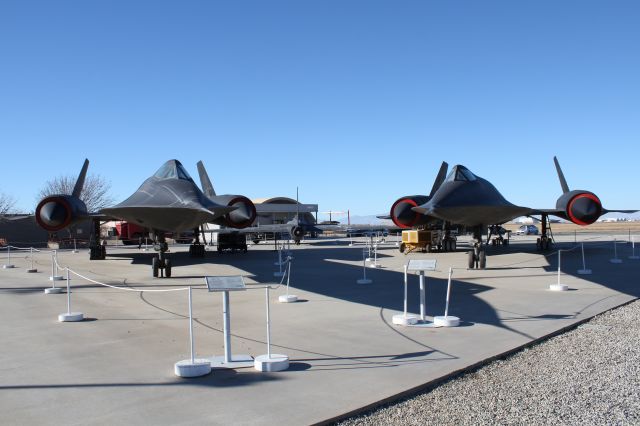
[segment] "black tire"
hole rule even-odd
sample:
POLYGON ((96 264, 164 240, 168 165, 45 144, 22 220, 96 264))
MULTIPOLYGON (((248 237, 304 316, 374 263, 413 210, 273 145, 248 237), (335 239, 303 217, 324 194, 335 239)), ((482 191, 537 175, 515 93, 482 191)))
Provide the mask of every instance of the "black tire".
POLYGON ((478 264, 479 269, 485 269, 486 267, 486 253, 483 249, 479 254, 478 264))
POLYGON ((457 249, 457 242, 456 240, 452 240, 452 250, 454 253, 457 249))
POLYGON ((399 249, 400 253, 404 253, 405 251, 406 246, 405 243, 401 243, 399 247, 399 249))
POLYGON ((468 268, 470 269, 474 269, 475 263, 475 258, 474 251, 472 250, 468 252, 468 268))
POLYGON ((541 238, 537 238, 536 243, 536 249, 538 250, 542 250, 542 247, 541 238))
POLYGON ((508 246, 509 245, 509 241, 510 240, 507 239, 503 240, 503 244, 504 246, 508 246))
POLYGON ((172 267, 170 259, 165 259, 165 268, 164 273, 165 271, 165 277, 170 278, 171 276, 171 269, 172 267))
POLYGON ((157 257, 153 257, 152 260, 152 273, 153 277, 158 277, 159 273, 159 260, 157 257))

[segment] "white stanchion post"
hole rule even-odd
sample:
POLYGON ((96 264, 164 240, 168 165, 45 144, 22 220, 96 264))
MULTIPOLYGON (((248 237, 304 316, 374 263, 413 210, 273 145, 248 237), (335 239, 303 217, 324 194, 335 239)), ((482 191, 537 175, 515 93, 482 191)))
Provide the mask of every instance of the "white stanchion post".
POLYGON ((395 315, 392 318, 392 323, 398 325, 402 325, 406 326, 409 325, 413 325, 417 323, 417 317, 414 315, 408 315, 408 264, 403 265, 404 271, 404 309, 403 314, 395 315))
POLYGON ((618 264, 622 263, 622 259, 619 259, 617 255, 617 240, 618 239, 614 238, 614 258, 610 259, 610 263, 618 264))
POLYGON ((78 253, 76 241, 76 238, 73 239, 74 243, 74 246, 73 253, 78 253))
POLYGON ((44 289, 45 294, 58 294, 62 292, 62 288, 56 287, 54 282, 63 278, 61 276, 57 275, 56 270, 56 266, 55 251, 51 251, 51 267, 52 271, 49 280, 52 281, 52 287, 44 289))
POLYGON ((209 361, 205 359, 195 359, 195 347, 193 330, 192 287, 188 286, 188 293, 189 319, 190 351, 190 359, 180 361, 174 364, 174 374, 179 377, 198 377, 206 375, 211 372, 211 365, 209 361))
POLYGON ((396 232, 396 237, 395 246, 398 247, 400 246, 400 242, 399 237, 400 233, 396 232))
POLYGON ((585 256, 584 247, 584 243, 581 243, 582 258, 583 268, 577 271, 578 274, 583 275, 587 275, 592 273, 591 269, 587 269, 586 266, 585 256))
POLYGON ((63 278, 62 276, 58 275, 57 258, 57 251, 53 250, 51 253, 52 270, 52 274, 49 279, 49 280, 53 281, 62 280, 63 278))
POLYGON ((285 274, 284 273, 282 269, 282 251, 284 247, 284 244, 278 251, 278 260, 277 264, 279 267, 279 271, 274 272, 274 276, 277 277, 281 277, 285 274))
POLYGON ((372 279, 367 279, 366 274, 366 249, 363 249, 363 278, 357 280, 357 284, 368 284, 372 283, 372 279))
POLYGON ((640 259, 640 256, 637 256, 635 253, 635 236, 633 236, 632 238, 631 236, 632 248, 632 255, 630 256, 627 257, 632 260, 636 260, 640 259))
POLYGON ((29 273, 33 273, 37 272, 37 270, 34 266, 33 249, 33 247, 30 247, 30 268, 26 271, 29 273))
POLYGON ((285 295, 281 295, 278 299, 280 303, 290 303, 297 302, 299 298, 295 295, 290 295, 289 292, 290 283, 291 269, 291 259, 290 255, 287 259, 287 278, 286 293, 285 295))
POLYGON ((143 251, 147 252, 145 251, 148 251, 148 237, 145 237, 145 246, 143 250, 143 251))
POLYGON ((83 313, 79 312, 71 312, 71 301, 70 278, 69 269, 67 266, 66 271, 67 298, 67 312, 59 315, 57 319, 61 322, 75 322, 82 321, 84 318, 83 313))
POLYGON ((425 275, 423 270, 419 271, 420 287, 420 320, 424 323, 426 320, 426 298, 425 279, 425 275))
POLYGON ((555 291, 567 291, 569 286, 561 284, 560 280, 561 272, 561 251, 563 250, 558 250, 558 267, 557 278, 557 282, 556 284, 552 284, 549 286, 550 290, 555 291))
POLYGON ((448 311, 449 307, 451 290, 452 274, 453 269, 454 268, 450 267, 448 277, 447 290, 445 306, 445 311, 444 316, 438 316, 434 317, 434 325, 441 327, 454 327, 459 325, 460 321, 458 317, 448 315, 448 311))
POLYGON ((265 286, 266 312, 267 334, 267 354, 258 356, 254 359, 254 367, 257 371, 266 372, 273 372, 285 370, 289 368, 289 357, 281 354, 272 354, 270 346, 271 342, 270 332, 271 328, 270 317, 270 295, 269 297, 270 286, 265 286))
POLYGON ((353 245, 352 233, 349 233, 349 245, 351 248, 354 244, 353 245))
POLYGON ((374 268, 379 268, 382 266, 377 263, 377 250, 378 244, 374 244, 373 247, 374 248, 373 252, 374 254, 373 263, 369 265, 369 267, 374 268))
POLYGON ((3 269, 10 269, 15 267, 13 266, 15 265, 11 264, 11 259, 10 255, 11 247, 10 245, 7 245, 7 263, 3 265, 3 269))

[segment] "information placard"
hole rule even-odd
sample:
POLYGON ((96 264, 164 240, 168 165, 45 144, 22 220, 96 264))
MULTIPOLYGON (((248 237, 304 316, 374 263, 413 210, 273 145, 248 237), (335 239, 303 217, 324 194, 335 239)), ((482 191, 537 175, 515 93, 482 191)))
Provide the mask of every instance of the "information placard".
POLYGON ((409 271, 433 271, 436 269, 437 259, 413 259, 409 261, 407 269, 409 271))
POLYGON ((208 288, 209 292, 230 291, 238 291, 247 290, 242 276, 205 276, 205 282, 208 288))

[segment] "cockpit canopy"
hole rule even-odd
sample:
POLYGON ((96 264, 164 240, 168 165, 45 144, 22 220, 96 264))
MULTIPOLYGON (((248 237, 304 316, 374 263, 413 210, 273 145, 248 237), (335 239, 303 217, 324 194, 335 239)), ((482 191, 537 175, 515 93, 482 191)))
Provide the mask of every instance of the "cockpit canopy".
POLYGON ((445 180, 445 182, 460 181, 474 181, 478 178, 469 170, 465 167, 461 165, 455 165, 452 169, 445 180))
POLYGON ((185 180, 193 182, 191 177, 182 165, 178 160, 168 160, 153 176, 160 179, 178 179, 185 180))

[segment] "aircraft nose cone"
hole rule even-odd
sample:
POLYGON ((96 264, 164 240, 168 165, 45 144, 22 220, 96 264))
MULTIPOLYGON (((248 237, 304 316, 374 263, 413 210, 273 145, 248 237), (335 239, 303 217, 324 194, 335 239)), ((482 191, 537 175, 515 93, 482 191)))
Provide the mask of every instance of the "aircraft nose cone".
POLYGON ((41 208, 39 213, 41 221, 49 226, 54 227, 60 226, 64 223, 67 214, 66 209, 63 205, 54 201, 51 201, 44 204, 41 208))

